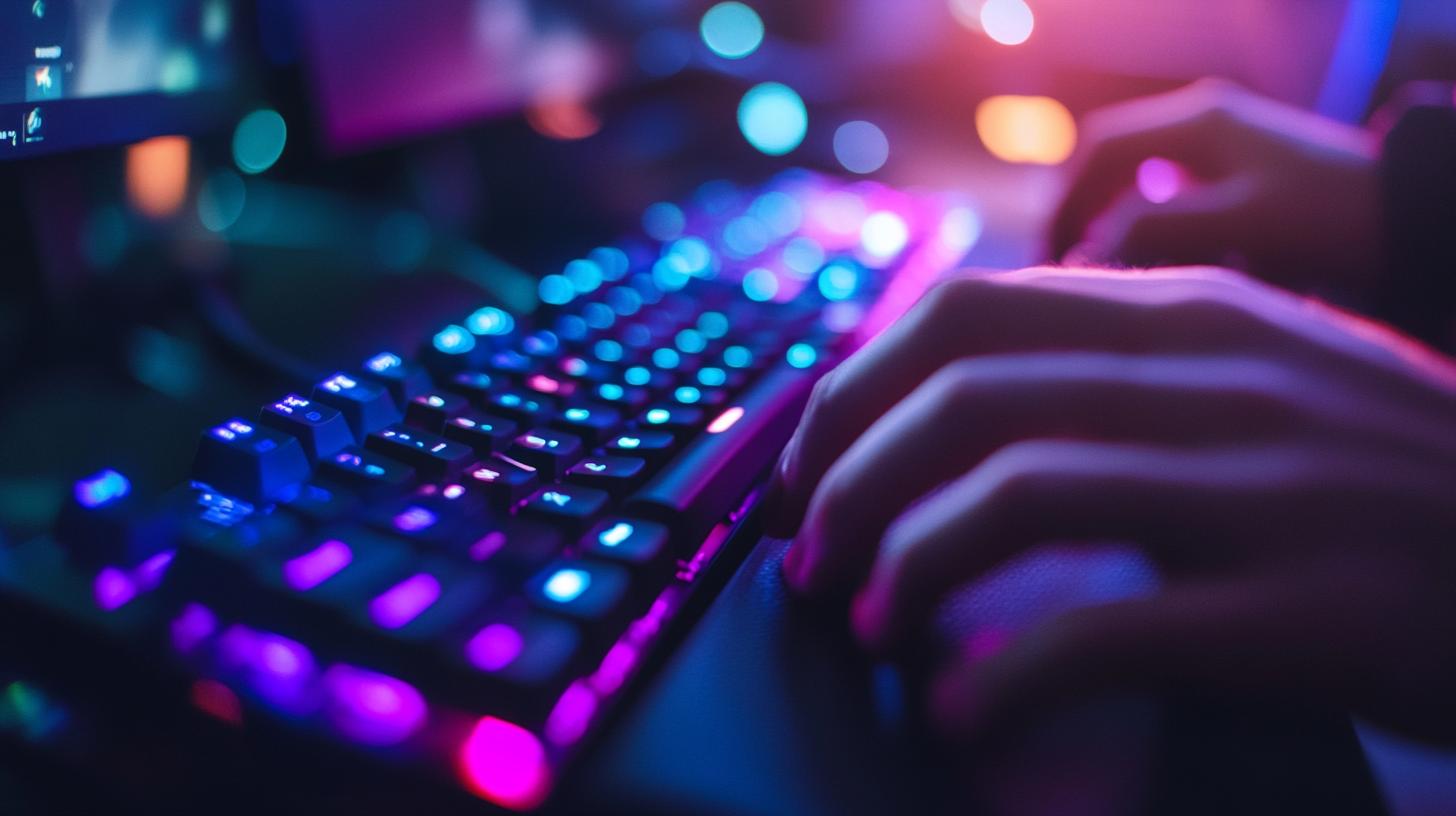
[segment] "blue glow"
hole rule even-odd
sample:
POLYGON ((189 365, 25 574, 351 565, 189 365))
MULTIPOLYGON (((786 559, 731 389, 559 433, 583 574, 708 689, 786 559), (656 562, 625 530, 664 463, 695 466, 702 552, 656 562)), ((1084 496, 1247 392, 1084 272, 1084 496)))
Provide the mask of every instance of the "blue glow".
POLYGON ((549 599, 558 603, 569 603, 582 595, 590 585, 591 579, 590 574, 578 569, 561 569, 552 574, 544 584, 543 591, 549 599))
POLYGON ((600 330, 610 328, 616 322, 616 314, 610 307, 602 303, 593 302, 585 305, 582 310, 582 315, 587 326, 600 330))
POLYGON ((233 135, 232 150, 235 163, 244 173, 255 174, 264 172, 275 164, 284 151, 287 137, 286 123, 279 113, 270 109, 261 109, 248 114, 238 124, 233 135))
POLYGON ((645 416, 645 420, 650 424, 658 425, 665 424, 671 417, 670 412, 662 408, 649 409, 645 416))
POLYGON ((246 205, 247 193, 245 182, 235 173, 224 169, 212 173, 204 183, 198 193, 197 207, 199 219, 205 228, 213 232, 222 232, 233 226, 241 216, 246 205))
POLYGON ((528 335, 522 342, 522 350, 533 356, 546 356, 555 352, 560 347, 560 340, 554 333, 548 330, 541 330, 528 335))
POLYGON ((826 254, 822 246, 815 240, 806 236, 799 236, 785 243, 781 256, 790 273, 801 279, 806 279, 818 271, 825 261, 826 254))
POLYGON ((474 334, 482 336, 496 336, 509 334, 515 327, 514 318, 508 313, 496 307, 483 307, 472 313, 465 321, 466 328, 474 334))
POLYGON ((702 238, 690 236, 675 241, 664 250, 664 257, 675 256, 681 259, 683 271, 690 275, 700 277, 711 277, 711 273, 717 271, 713 268, 715 259, 712 250, 702 238))
POLYGON ((538 293, 541 301, 553 305, 563 305, 570 302, 575 296, 575 288, 569 280, 563 275, 552 274, 542 278, 538 285, 538 293))
POLYGON ((631 324, 625 328, 621 336, 623 343, 634 348, 642 348, 652 343, 652 333, 645 325, 639 324, 631 324))
POLYGON ((572 285, 576 292, 581 294, 590 293, 600 287, 604 279, 604 274, 600 266, 592 260, 578 259, 568 263, 562 273, 572 285))
POLYGON ((706 337, 710 339, 720 339, 726 335, 730 327, 728 319, 722 312, 710 311, 701 314, 697 322, 698 330, 706 337))
POLYGON ((777 278, 770 270, 760 267, 749 271, 743 276, 742 287, 746 296, 750 299, 759 302, 771 301, 779 292, 779 282, 777 278))
POLYGON ((630 538, 634 531, 633 525, 625 522, 617 522, 616 524, 600 533, 598 539, 599 543, 606 547, 614 547, 618 546, 630 538))
POLYGON ((625 389, 621 385, 613 383, 603 383, 598 388, 598 395, 603 399, 614 402, 622 399, 625 394, 625 389))
POLYGON ((880 169, 887 162, 889 155, 889 143, 885 134, 878 126, 866 121, 850 121, 841 125, 834 134, 833 147, 836 158, 845 169, 858 174, 868 174, 880 169))
POLYGON ((365 364, 367 368, 376 373, 383 373, 393 369, 400 368, 403 364, 403 360, 398 355, 388 352, 383 352, 368 359, 365 364))
POLYGON ((646 386, 651 380, 651 373, 649 369, 641 366, 632 366, 625 371, 623 376, 625 381, 630 385, 639 386, 646 386))
POLYGON ((705 367, 700 369, 697 376, 700 383, 705 386, 710 387, 721 387, 726 383, 727 379, 726 373, 723 369, 716 367, 705 367))
POLYGON ((621 360, 623 356, 623 349, 620 343, 614 340, 604 339, 597 342, 594 347, 594 352, 597 358, 605 362, 617 362, 621 360))
POLYGON ((799 203, 793 196, 781 191, 771 191, 759 196, 750 207, 750 213, 777 236, 782 237, 795 232, 802 225, 803 211, 799 203))
POLYGON ((787 154, 799 146, 807 133, 808 121, 807 111, 803 101, 797 93, 787 86, 776 82, 766 82, 753 87, 742 98, 738 111, 738 120, 741 131, 751 145, 765 154, 776 156, 787 154))
POLYGON ((656 349, 652 354, 652 363, 659 368, 666 369, 676 369, 680 364, 681 360, 680 356, 676 350, 664 347, 656 349))
POLYGON ((810 345, 803 343, 798 343, 791 346, 786 353, 786 360, 792 367, 803 369, 809 368, 817 362, 818 356, 817 351, 810 345))
POLYGON ((620 316, 630 316, 639 311, 642 305, 642 297, 638 291, 630 287, 620 286, 609 290, 606 294, 606 303, 620 316))
POLYGON ((679 386, 674 393, 675 399, 679 402, 685 404, 696 404, 701 400, 702 396, 701 392, 698 388, 691 386, 679 386))
POLYGON ((657 288, 663 291, 675 291, 684 287, 691 278, 685 262, 680 255, 668 255, 655 262, 652 271, 652 279, 657 288))
POLYGON ((616 441, 617 447, 627 450, 638 449, 642 443, 640 437, 627 436, 621 436, 616 441))
POLYGON ((576 315, 563 315, 556 321, 556 332, 561 338, 572 341, 583 340, 589 334, 590 328, 586 320, 576 315))
POLYGON ((444 353, 455 355, 469 353, 475 346, 476 342, 474 336, 463 327, 452 324, 439 331, 433 338, 433 344, 436 349, 444 353))
POLYGON ((700 32, 704 42, 713 53, 726 59, 739 59, 749 56, 759 48, 764 38, 764 25, 758 14, 750 7, 740 2, 730 0, 716 4, 704 14, 700 26, 700 32))
POLYGON ((742 259, 749 258, 762 252, 767 248, 770 237, 766 228, 760 220, 751 216, 741 216, 730 221, 723 229, 723 244, 732 256, 742 259))
POLYGON ((706 350, 707 342, 703 334, 697 330, 690 328, 681 330, 676 336, 675 341, 676 346, 681 352, 689 354, 697 354, 706 350))
POLYGON ((583 422, 590 418, 590 410, 578 407, 574 407, 566 410, 563 415, 566 420, 574 422, 583 422))
POLYGON ((739 345, 734 345, 725 349, 723 353, 724 362, 728 367, 741 369, 751 366, 753 361, 753 356, 750 350, 743 346, 739 345))
POLYGON ((605 281, 616 281, 624 277, 630 267, 630 262, 626 252, 616 247, 604 246, 595 248, 588 254, 588 258, 600 267, 605 281))
POLYGON ((686 225, 686 218, 681 208, 669 202, 658 202, 647 207, 643 215, 642 223, 644 231, 651 238, 664 242, 675 240, 681 236, 686 225))
POLYGON ((841 262, 835 262, 825 267, 820 273, 818 280, 818 288, 822 295, 830 301, 841 301, 852 297, 858 287, 859 273, 847 263, 841 262))
POLYGON ((124 476, 115 470, 105 469, 92 476, 74 483, 74 495, 79 504, 87 508, 95 508, 123 498, 130 493, 130 483, 124 476))

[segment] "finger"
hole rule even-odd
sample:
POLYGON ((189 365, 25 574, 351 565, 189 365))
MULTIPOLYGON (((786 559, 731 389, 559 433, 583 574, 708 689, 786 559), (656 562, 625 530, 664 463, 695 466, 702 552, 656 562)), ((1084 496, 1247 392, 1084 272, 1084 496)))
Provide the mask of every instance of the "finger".
POLYGON ((1073 160, 1068 188, 1052 218, 1049 239, 1051 257, 1063 257, 1079 240, 1095 216, 1132 182, 1137 166, 1154 155, 1181 163, 1200 176, 1217 177, 1227 170, 1223 163, 1228 126, 1234 121, 1225 113, 1228 100, 1239 93, 1224 82, 1200 82, 1162 95, 1136 100, 1096 111, 1083 121, 1083 139, 1073 160))
POLYGON ((1251 199, 1252 185, 1248 179, 1234 177, 1212 184, 1195 188, 1174 199, 1161 203, 1153 203, 1140 196, 1128 195, 1092 226, 1088 240, 1078 248, 1088 261, 1101 264, 1117 263, 1135 266, 1154 266, 1172 264, 1222 263, 1232 252, 1244 250, 1240 238, 1248 226, 1247 204, 1251 199))
POLYGON ((1027 549, 1049 541, 1125 541, 1144 548, 1156 561, 1226 566, 1241 561, 1258 538, 1287 528, 1290 520, 1306 509, 1311 517, 1330 507, 1311 508, 1316 490, 1301 496, 1292 489, 1315 484, 1313 454, 1274 446, 1203 450, 1182 450, 1113 443, 1036 440, 1009 445, 911 511, 888 532, 869 576, 852 606, 854 632, 869 649, 886 650, 931 615, 945 595, 1027 549))
POLYGON ((816 489, 794 548, 801 549, 785 570, 793 586, 807 593, 859 580, 870 563, 887 527, 907 506, 941 484, 965 473, 993 452, 1015 441, 1055 436, 1184 445, 1230 440, 1253 442, 1306 423, 1298 400, 1311 389, 1287 368, 1245 358, 1191 360, 1187 357, 1147 357, 1100 353, 1042 353, 969 358, 949 364, 878 421, 837 460, 816 489))
POLYGON ((969 656, 949 664, 933 682, 929 700, 935 723, 953 737, 982 737, 1065 705, 1101 694, 1150 692, 1172 684, 1268 692, 1316 687, 1320 673, 1341 663, 1339 648, 1307 610, 1325 606, 1303 606, 1302 590, 1285 581, 1247 580, 1176 586, 1156 595, 1089 607, 1063 614, 1010 641, 1002 651, 978 661, 969 656))
POLYGON ((877 419, 949 361, 971 355, 1044 350, 1102 350, 1135 353, 1152 349, 1171 354, 1187 351, 1210 352, 1235 344, 1247 344, 1277 335, 1255 320, 1241 318, 1241 311, 1208 292, 1219 291, 1215 275, 1188 272, 1180 276, 1132 276, 1105 271, 1029 271, 953 279, 933 289, 907 315, 819 381, 799 426, 775 469, 775 505, 766 514, 768 532, 785 538, 793 534, 818 481, 841 453, 877 419))

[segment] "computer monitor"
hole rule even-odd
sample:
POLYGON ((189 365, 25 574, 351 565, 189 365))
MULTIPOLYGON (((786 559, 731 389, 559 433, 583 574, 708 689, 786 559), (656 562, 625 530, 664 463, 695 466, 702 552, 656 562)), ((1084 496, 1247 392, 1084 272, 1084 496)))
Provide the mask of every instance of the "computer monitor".
POLYGON ((0 6, 0 161, 77 148, 133 141, 153 135, 194 131, 204 126, 224 110, 225 91, 235 79, 236 0, 13 0, 0 6))

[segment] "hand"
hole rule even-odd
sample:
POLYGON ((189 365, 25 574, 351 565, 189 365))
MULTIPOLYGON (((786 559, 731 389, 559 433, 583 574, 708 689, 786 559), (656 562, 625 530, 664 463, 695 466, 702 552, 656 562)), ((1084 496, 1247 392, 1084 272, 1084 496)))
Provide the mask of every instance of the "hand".
POLYGON ((856 589, 850 624, 867 648, 888 651, 922 626, 947 594, 1038 543, 1127 541, 1145 550, 1165 575, 1158 594, 1078 610, 1034 628, 994 657, 950 664, 931 693, 936 722, 960 734, 1007 722, 1056 702, 1104 691, 1141 690, 1183 683, 1288 692, 1347 708, 1416 735, 1456 741, 1456 386, 1453 364, 1378 325, 1221 269, 1190 269, 1128 273, 1051 269, 955 279, 930 292, 908 315, 822 379, 774 475, 767 514, 773 535, 798 535, 783 564, 790 587, 809 595, 856 589))
POLYGON ((1072 164, 1070 185, 1054 217, 1049 238, 1051 256, 1072 263, 1119 263, 1142 267, 1173 263, 1239 263, 1255 276, 1293 288, 1337 291, 1357 297, 1371 289, 1381 261, 1377 141, 1369 132, 1258 96, 1222 80, 1205 80, 1176 91, 1096 111, 1084 119, 1082 140, 1072 164), (1140 164, 1153 156, 1176 162, 1196 180, 1171 200, 1156 204, 1130 190, 1140 164))

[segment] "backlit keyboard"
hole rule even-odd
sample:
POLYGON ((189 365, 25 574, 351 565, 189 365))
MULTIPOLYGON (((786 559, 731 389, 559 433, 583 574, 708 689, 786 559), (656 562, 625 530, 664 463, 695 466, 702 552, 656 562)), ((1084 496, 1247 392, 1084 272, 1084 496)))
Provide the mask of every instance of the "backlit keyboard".
POLYGON ((192 473, 183 485, 153 501, 134 494, 126 475, 109 469, 77 481, 53 535, 0 551, 0 596, 34 631, 66 633, 69 668, 85 648, 106 651, 106 672, 156 672, 155 693, 240 730, 261 724, 380 760, 515 810, 543 803, 582 744, 709 592, 751 544, 732 538, 820 374, 905 307, 929 281, 954 265, 975 238, 974 214, 946 200, 792 172, 753 192, 710 184, 686 207, 656 204, 659 238, 596 249, 540 282, 541 307, 527 316, 484 305, 426 339, 418 353, 388 349, 201 431, 192 473))

